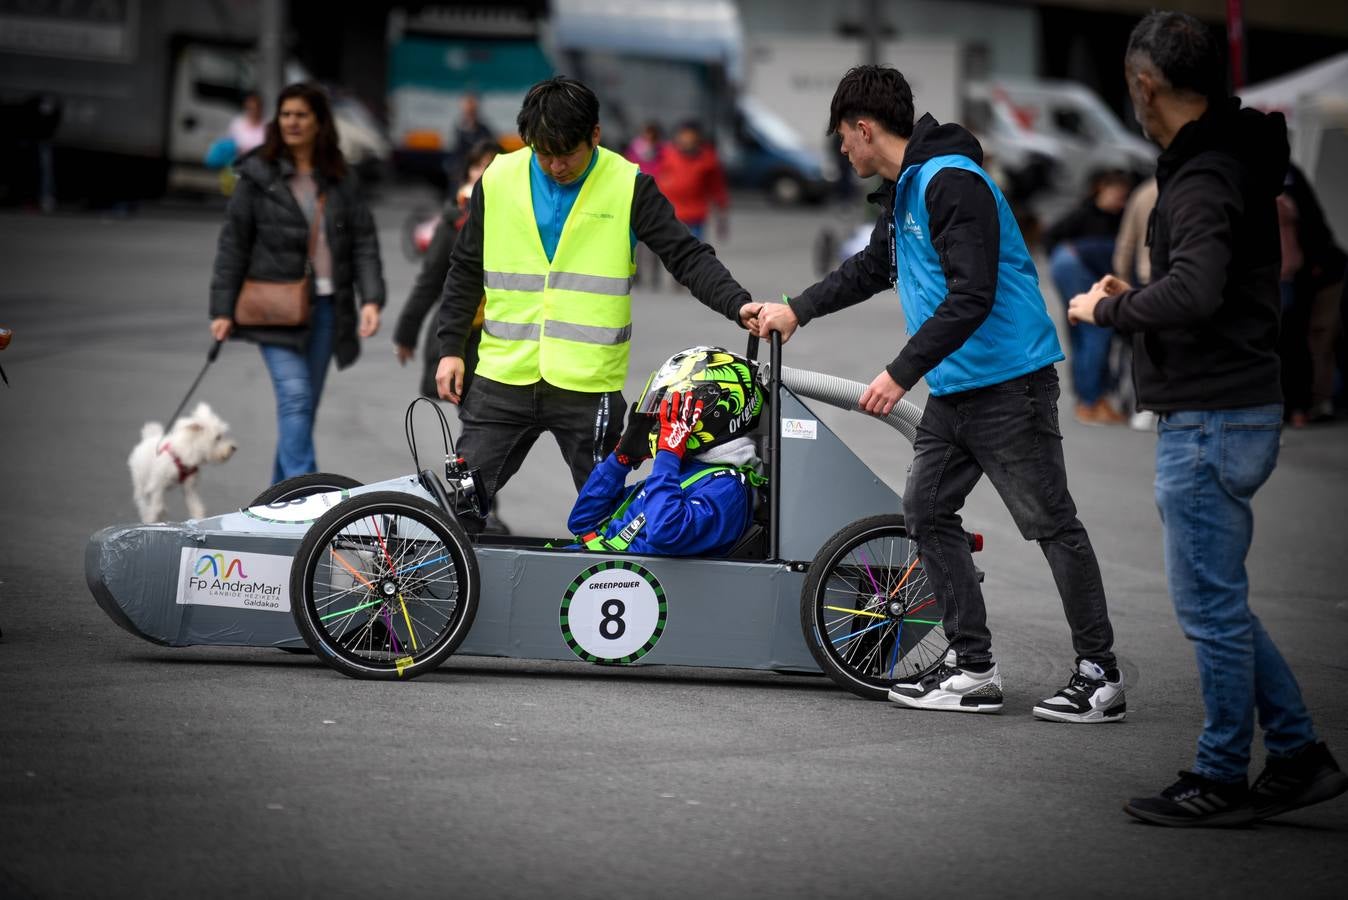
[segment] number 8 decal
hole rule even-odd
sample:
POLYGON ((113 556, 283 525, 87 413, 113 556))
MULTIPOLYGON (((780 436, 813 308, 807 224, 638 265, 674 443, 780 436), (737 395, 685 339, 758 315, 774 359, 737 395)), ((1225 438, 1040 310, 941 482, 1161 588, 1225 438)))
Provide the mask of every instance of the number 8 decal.
POLYGON ((560 625, 563 639, 576 657, 589 662, 619 664, 631 663, 643 657, 654 648, 666 626, 667 606, 664 590, 654 575, 639 564, 625 560, 610 560, 587 567, 571 582, 561 602, 560 625))

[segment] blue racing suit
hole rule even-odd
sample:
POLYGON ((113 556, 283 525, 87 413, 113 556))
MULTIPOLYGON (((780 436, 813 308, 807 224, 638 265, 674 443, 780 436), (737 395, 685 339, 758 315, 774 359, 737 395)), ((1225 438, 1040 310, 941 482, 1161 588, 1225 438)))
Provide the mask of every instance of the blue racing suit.
POLYGON ((592 470, 571 512, 567 526, 585 548, 649 555, 716 556, 728 553, 748 528, 752 513, 750 487, 736 467, 704 463, 690 455, 684 459, 671 452, 660 449, 654 459, 650 477, 629 487, 624 481, 631 470, 611 454, 592 470))

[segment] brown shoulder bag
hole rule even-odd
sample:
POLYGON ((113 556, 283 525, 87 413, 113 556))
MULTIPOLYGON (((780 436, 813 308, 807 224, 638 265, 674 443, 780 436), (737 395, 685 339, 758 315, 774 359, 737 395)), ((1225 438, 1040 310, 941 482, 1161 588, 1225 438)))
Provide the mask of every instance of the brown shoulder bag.
POLYGON ((325 197, 319 195, 310 232, 304 277, 297 281, 279 282, 245 279, 237 299, 233 320, 241 326, 296 326, 307 324, 311 310, 311 287, 312 261, 316 248, 318 232, 323 220, 325 197))

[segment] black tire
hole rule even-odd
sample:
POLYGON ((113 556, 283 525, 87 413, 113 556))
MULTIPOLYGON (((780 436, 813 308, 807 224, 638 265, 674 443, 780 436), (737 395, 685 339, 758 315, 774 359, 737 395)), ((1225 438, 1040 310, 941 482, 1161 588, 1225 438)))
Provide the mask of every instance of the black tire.
POLYGON ((357 679, 408 680, 432 670, 453 653, 471 628, 478 607, 479 577, 476 559, 464 529, 433 504, 413 495, 394 491, 378 491, 349 498, 324 514, 308 530, 292 563, 290 584, 292 612, 298 631, 314 654, 335 670, 357 679), (434 564, 442 564, 425 574, 412 576, 407 573, 434 564))
POLYGON ((278 502, 282 502, 336 490, 346 490, 362 486, 361 482, 344 475, 329 473, 311 473, 290 478, 269 487, 262 491, 248 506, 263 506, 278 502))
POLYGON ((805 198, 805 186, 802 180, 794 174, 786 173, 778 173, 770 178, 767 188, 770 201, 776 205, 783 206, 794 206, 803 203, 805 198))
POLYGON ((894 681, 923 670, 942 657, 949 645, 941 625, 942 605, 932 593, 914 545, 908 538, 902 515, 871 516, 848 524, 831 537, 813 559, 801 597, 800 612, 805 641, 820 668, 841 687, 865 699, 883 700, 894 681))

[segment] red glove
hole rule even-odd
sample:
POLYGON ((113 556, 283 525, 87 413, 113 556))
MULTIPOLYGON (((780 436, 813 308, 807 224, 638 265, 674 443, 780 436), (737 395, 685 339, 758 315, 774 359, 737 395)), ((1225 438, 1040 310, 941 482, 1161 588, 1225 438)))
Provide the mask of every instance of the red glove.
POLYGON ((692 393, 671 392, 662 400, 659 412, 660 433, 657 449, 670 451, 682 459, 688 439, 697 426, 704 406, 703 401, 696 399, 692 393))

